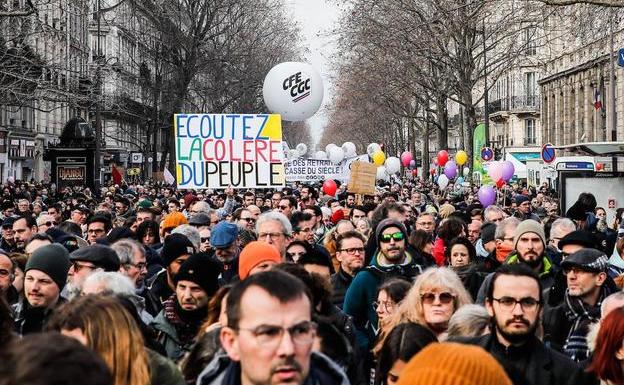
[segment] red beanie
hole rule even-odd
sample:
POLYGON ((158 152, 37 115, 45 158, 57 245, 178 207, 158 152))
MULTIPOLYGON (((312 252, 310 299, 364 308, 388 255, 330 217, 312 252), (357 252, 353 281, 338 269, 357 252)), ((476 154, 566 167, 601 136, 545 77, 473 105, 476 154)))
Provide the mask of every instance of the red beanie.
POLYGON ((275 247, 265 242, 257 241, 253 241, 246 245, 241 252, 239 258, 239 277, 242 281, 249 276, 250 271, 261 263, 267 261, 273 261, 276 263, 282 262, 281 256, 275 247))

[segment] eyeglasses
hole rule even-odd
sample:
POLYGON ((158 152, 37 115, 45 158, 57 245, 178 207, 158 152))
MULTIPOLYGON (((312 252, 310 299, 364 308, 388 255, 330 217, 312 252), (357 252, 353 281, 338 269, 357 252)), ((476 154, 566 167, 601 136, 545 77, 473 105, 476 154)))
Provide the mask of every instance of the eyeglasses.
POLYGON ((81 269, 86 268, 93 270, 97 269, 98 268, 94 265, 90 265, 82 264, 78 262, 73 262, 72 264, 74 271, 75 272, 79 272, 81 269))
POLYGON ((285 210, 289 208, 289 206, 281 206, 281 205, 277 207, 281 210, 285 210))
POLYGON ((210 237, 200 237, 200 239, 201 243, 205 243, 210 241, 210 237))
POLYGON ((541 302, 531 297, 526 297, 519 300, 512 297, 505 296, 500 298, 491 298, 495 301, 498 302, 501 308, 506 311, 512 311, 518 303, 520 305, 523 311, 534 311, 541 302))
POLYGON ((376 301, 372 303, 373 307, 376 311, 381 307, 385 312, 389 313, 393 311, 396 305, 393 301, 386 301, 378 302, 376 301))
MULTIPOLYGON (((580 268, 582 267, 574 266, 565 266, 567 267, 563 268, 563 272, 566 276, 567 275, 571 273, 574 273, 575 275, 581 273, 593 273, 593 272, 580 268)), ((566 258, 569 254, 567 253, 563 253, 562 251, 562 257, 566 258)))
POLYGON ((280 239, 281 236, 285 236, 285 234, 281 233, 259 233, 258 235, 258 239, 264 239, 268 237, 270 237, 271 240, 275 241, 279 239, 280 239))
POLYGON ((249 218, 241 218, 239 219, 244 220, 248 222, 249 223, 255 223, 256 221, 256 219, 252 217, 247 217, 249 218))
POLYGON ((380 242, 387 243, 391 241, 393 239, 398 242, 398 241, 402 241, 404 238, 404 234, 401 232, 395 232, 397 233, 387 234, 382 234, 380 238, 380 242))
POLYGON ((238 328, 239 331, 249 331, 255 338, 257 343, 262 347, 271 350, 273 350, 277 348, 282 340, 285 332, 287 332, 295 345, 304 346, 309 346, 314 341, 317 325, 311 321, 305 321, 287 328, 279 326, 269 325, 262 325, 255 328, 248 329, 244 328, 238 328))
POLYGON ((142 270, 147 268, 147 263, 143 262, 135 264, 131 263, 125 264, 128 266, 132 266, 139 270, 142 270))
POLYGON ((438 298, 441 304, 449 304, 455 300, 455 296, 451 293, 447 292, 437 293, 428 292, 421 294, 421 299, 424 304, 433 304, 436 298, 438 298))
POLYGON ((365 252, 365 248, 361 247, 356 247, 358 248, 347 248, 341 249, 338 251, 345 252, 348 254, 353 255, 357 253, 358 254, 362 254, 365 252))
POLYGON ((53 221, 49 221, 42 223, 38 224, 38 226, 42 226, 44 225, 48 227, 55 226, 59 225, 58 224, 57 222, 53 221))

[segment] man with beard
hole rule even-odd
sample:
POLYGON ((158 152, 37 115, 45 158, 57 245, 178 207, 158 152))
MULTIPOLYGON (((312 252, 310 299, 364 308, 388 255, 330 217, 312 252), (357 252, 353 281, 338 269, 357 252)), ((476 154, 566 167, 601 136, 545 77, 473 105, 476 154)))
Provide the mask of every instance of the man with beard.
POLYGON ((332 296, 331 300, 334 305, 342 309, 343 307, 345 295, 355 275, 364 265, 364 251, 365 239, 363 235, 356 231, 349 231, 340 235, 336 240, 336 258, 340 263, 339 271, 331 276, 332 296))
POLYGON ((297 385, 308 384, 341 385, 350 383, 340 368, 323 355, 312 352, 316 334, 316 325, 312 320, 312 305, 303 282, 290 274, 280 271, 267 271, 250 276, 233 287, 227 298, 227 324, 220 330, 220 342, 226 354, 219 352, 200 374, 197 381, 197 385, 246 384, 284 384, 297 385))
POLYGON ((492 318, 491 333, 486 335, 467 339, 462 341, 480 346, 490 353, 503 367, 514 385, 562 385, 591 384, 597 381, 587 374, 569 358, 543 344, 535 335, 543 305, 542 288, 538 275, 525 264, 514 264, 512 265, 503 265, 495 272, 487 294, 486 307, 489 314, 492 318))
POLYGON ((147 273, 146 253, 144 247, 137 241, 130 239, 121 239, 112 244, 111 247, 118 255, 120 262, 120 267, 119 272, 127 277, 133 282, 135 289, 135 293, 143 297, 147 297, 145 281, 147 273))
POLYGON ((68 282, 65 288, 65 297, 71 299, 80 294, 82 290, 82 285, 87 277, 97 271, 103 271, 114 272, 120 270, 120 261, 118 255, 111 247, 99 244, 94 244, 78 249, 70 254, 71 266, 68 273, 68 282))
POLYGON ((585 360, 589 357, 587 337, 590 325, 599 321, 602 301, 616 289, 613 285, 609 285, 607 279, 608 257, 598 249, 584 248, 568 256, 561 265, 567 281, 567 287, 562 304, 546 310, 544 314, 544 341, 549 342, 551 347, 562 352, 577 362, 585 360))
POLYGON ((378 322, 377 313, 371 304, 376 300, 377 290, 380 284, 385 280, 391 277, 403 278, 410 281, 424 269, 416 263, 412 254, 406 250, 407 234, 405 227, 401 222, 393 219, 383 219, 377 227, 375 234, 378 246, 372 257, 370 265, 356 274, 345 295, 343 310, 347 314, 353 317, 356 328, 358 345, 367 350, 375 338, 378 322))
POLYGON ((31 215, 27 217, 21 217, 16 219, 12 227, 15 244, 15 250, 13 251, 23 252, 29 239, 33 236, 32 235, 38 232, 36 221, 31 215))
POLYGON ((156 317, 152 325, 157 331, 157 340, 165 349, 168 357, 175 361, 181 358, 185 352, 189 352, 198 331, 208 314, 208 302, 218 289, 218 277, 221 271, 221 266, 217 261, 203 254, 193 254, 181 266, 174 278, 175 293, 163 303, 164 307, 156 317))
POLYGON ((212 230, 210 238, 210 243, 214 250, 214 256, 222 265, 223 272, 220 278, 223 283, 230 283, 238 274, 238 263, 240 251, 238 236, 238 229, 236 225, 226 221, 221 221, 212 230))

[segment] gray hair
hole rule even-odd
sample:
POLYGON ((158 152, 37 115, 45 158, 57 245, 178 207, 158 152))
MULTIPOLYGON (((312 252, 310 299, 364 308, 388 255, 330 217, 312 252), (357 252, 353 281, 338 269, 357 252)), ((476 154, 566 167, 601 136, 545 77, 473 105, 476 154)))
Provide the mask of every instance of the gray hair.
POLYGON ((496 205, 490 205, 484 210, 483 214, 486 221, 489 221, 488 216, 493 213, 502 213, 504 216, 504 212, 501 207, 500 207, 496 205))
POLYGON ((601 308, 601 314, 603 318, 604 316, 604 311, 608 304, 612 302, 617 301, 624 302, 624 291, 620 290, 620 291, 615 292, 608 296, 602 301, 601 308))
POLYGON ((564 233, 567 234, 571 232, 576 230, 576 225, 571 219, 567 218, 559 218, 552 223, 550 233, 550 239, 556 238, 560 238, 564 233))
POLYGON ((112 295, 122 295, 133 296, 135 293, 135 287, 130 278, 118 272, 113 272, 97 271, 86 278, 83 287, 89 284, 93 284, 99 286, 101 291, 97 294, 112 295))
POLYGON ((513 228, 515 232, 515 230, 518 226, 521 221, 518 218, 514 217, 508 217, 503 220, 497 225, 495 233, 495 239, 502 239, 504 238, 508 228, 513 228))
POLYGON ((292 233, 292 226, 289 220, 284 214, 277 212, 272 211, 268 211, 260 215, 256 223, 256 228, 255 226, 256 233, 260 233, 259 232, 260 227, 263 223, 272 221, 279 222, 281 225, 283 233, 289 237, 292 233))
POLYGON ((121 266, 122 265, 134 264, 134 255, 135 251, 139 251, 145 257, 146 251, 142 244, 132 239, 124 238, 113 243, 111 247, 117 254, 119 258, 121 266))
POLYGON ((191 242, 196 250, 199 250, 200 246, 200 234, 198 230, 193 226, 186 224, 177 227, 172 231, 172 235, 177 233, 185 235, 191 242))
POLYGON ((193 204, 193 208, 196 212, 195 214, 199 213, 203 213, 208 215, 208 216, 212 215, 215 210, 213 210, 207 202, 203 201, 198 201, 193 204))
POLYGON ((447 329, 448 339, 459 337, 474 337, 483 335, 490 323, 491 318, 484 306, 473 304, 469 304, 461 307, 451 316, 447 329))

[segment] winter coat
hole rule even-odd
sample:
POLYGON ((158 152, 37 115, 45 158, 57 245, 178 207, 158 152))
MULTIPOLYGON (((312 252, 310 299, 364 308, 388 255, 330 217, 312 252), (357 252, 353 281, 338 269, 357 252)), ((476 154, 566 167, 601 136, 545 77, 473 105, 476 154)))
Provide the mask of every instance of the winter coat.
POLYGON ((330 279, 332 287, 332 292, 331 301, 333 304, 341 309, 343 308, 344 300, 347 291, 354 277, 351 276, 341 269, 337 273, 333 274, 330 279))
POLYGON ((45 325, 50 318, 55 309, 67 301, 64 298, 59 296, 57 303, 51 308, 43 309, 30 307, 30 306, 25 298, 10 307, 12 308, 14 323, 16 333, 21 336, 31 333, 35 333, 42 332, 45 325))
POLYGON ((515 385, 591 385, 598 384, 597 378, 584 372, 580 366, 564 355, 547 347, 536 337, 523 346, 506 348, 498 342, 494 333, 460 340, 462 342, 480 346, 490 353, 503 367, 510 378, 515 385))
MULTIPOLYGON (((226 354, 220 353, 208 364, 200 374, 197 381, 197 385, 241 385, 241 367, 239 362, 231 361, 226 354)), ((349 381, 343 371, 332 361, 323 354, 316 352, 312 352, 310 358, 310 367, 308 375, 302 385, 350 385, 349 381)))
POLYGON ((147 349, 150 372, 150 385, 186 385, 183 377, 176 365, 172 361, 150 349, 147 349))
POLYGON ((191 350, 191 346, 183 346, 178 337, 177 331, 173 325, 171 325, 165 316, 164 309, 158 314, 151 325, 156 331, 158 335, 157 340, 165 349, 168 357, 175 361, 179 360, 187 352, 191 350))

